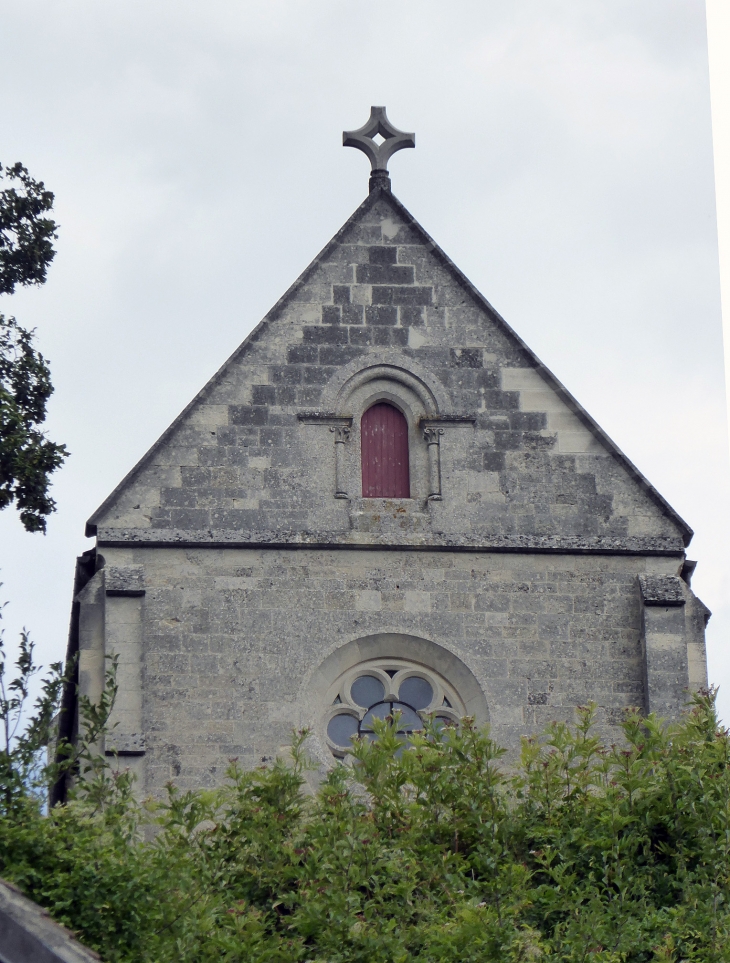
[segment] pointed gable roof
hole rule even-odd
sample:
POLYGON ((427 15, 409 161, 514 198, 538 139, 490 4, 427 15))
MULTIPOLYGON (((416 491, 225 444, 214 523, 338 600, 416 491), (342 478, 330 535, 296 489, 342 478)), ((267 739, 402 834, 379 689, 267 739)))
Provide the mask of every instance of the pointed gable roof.
MULTIPOLYGON (((257 427, 241 409, 277 406, 268 430, 290 432, 297 415, 318 405, 307 403, 320 383, 309 370, 301 383, 294 370, 301 362, 309 369, 319 365, 330 378, 334 368, 366 366, 369 360, 401 354, 403 367, 433 366, 437 351, 413 331, 436 329, 444 311, 461 318, 448 332, 440 331, 440 351, 448 339, 452 364, 463 373, 462 383, 451 391, 452 407, 469 392, 468 369, 488 364, 501 375, 501 394, 519 393, 519 412, 541 414, 541 407, 556 408, 553 419, 565 436, 584 438, 574 451, 569 443, 547 452, 558 460, 550 471, 587 476, 589 459, 608 456, 614 468, 603 479, 604 517, 612 514, 605 506, 614 486, 629 516, 632 512, 644 521, 604 525, 605 531, 570 531, 575 550, 642 551, 650 546, 676 554, 689 543, 693 531, 459 269, 389 190, 376 187, 276 304, 88 520, 85 532, 105 542, 185 543, 191 540, 209 544, 277 543, 302 544, 365 544, 368 540, 343 531, 322 532, 320 510, 311 519, 304 504, 281 525, 252 525, 252 513, 230 526, 231 512, 219 511, 223 524, 190 503, 201 498, 179 498, 178 515, 153 512, 167 498, 174 504, 174 490, 201 489, 201 471, 224 468, 207 452, 201 465, 200 454, 213 435, 219 445, 222 431, 228 448, 248 445, 250 463, 269 456, 251 453, 263 447, 243 438, 244 429, 257 427), (376 307, 363 296, 369 280, 383 302, 388 287, 404 298, 395 328, 400 331, 411 325, 407 338, 388 344, 365 337, 369 327, 376 333, 376 307), (377 263, 369 272, 361 256, 379 245, 391 251, 401 245, 406 253, 390 266, 397 270, 405 258, 414 281, 381 285, 377 263), (418 295, 425 280, 433 280, 441 298, 429 304, 418 295), (347 286, 360 300, 338 306, 347 286), (359 318, 344 335, 345 309, 359 318), (270 367, 278 383, 268 385, 261 367, 270 367), (297 391, 284 392, 287 366, 297 391), (305 349, 318 345, 320 354, 313 365, 305 349), (504 357, 483 346, 497 339, 504 357), (469 352, 482 352, 490 361, 473 360, 469 352), (426 323, 406 320, 420 311, 426 323), (341 323, 329 326, 327 318, 336 314, 341 323), (226 429, 237 428, 236 438, 226 429), (269 344, 271 352, 257 350, 269 344)), ((497 531, 478 537, 470 524, 449 541, 448 524, 437 538, 375 538, 374 543, 453 545, 486 547, 539 548, 538 536, 559 550, 561 532, 510 532, 502 521, 497 531)), ((497 408, 502 402, 491 378, 478 389, 488 399, 474 420, 484 434, 482 448, 489 448, 488 434, 504 434, 496 415, 490 415, 490 390, 497 408)), ((251 477, 231 471, 228 484, 213 483, 208 491, 226 491, 223 501, 246 503, 251 477)), ((511 433, 549 432, 548 418, 518 418, 506 411, 511 433)), ((510 460, 497 453, 491 461, 485 452, 482 470, 510 471, 510 460)), ((437 370, 434 382, 453 388, 456 382, 437 370)), ((382 275, 398 281, 398 270, 382 275)), ((519 460, 511 469, 520 473, 519 460)))

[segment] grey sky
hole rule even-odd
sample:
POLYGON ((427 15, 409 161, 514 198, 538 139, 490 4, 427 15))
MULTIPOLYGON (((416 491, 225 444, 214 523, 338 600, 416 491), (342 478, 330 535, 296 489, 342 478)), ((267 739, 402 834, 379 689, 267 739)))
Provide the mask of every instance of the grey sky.
POLYGON ((727 454, 704 13, 702 0, 474 0, 237 0, 205 1, 1 0, 0 161, 21 160, 57 194, 58 252, 46 287, 0 300, 0 311, 38 328, 38 344, 51 361, 56 389, 49 420, 50 433, 74 452, 53 488, 59 507, 45 538, 24 533, 13 509, 0 514, 0 562, 8 632, 27 624, 45 661, 63 656, 75 556, 92 544, 83 535, 84 521, 366 196, 368 163, 359 152, 341 149, 341 131, 364 124, 371 104, 385 104, 394 125, 417 133, 417 149, 398 153, 390 165, 396 195, 697 532, 689 553, 700 562, 693 587, 714 612, 709 633, 711 680, 723 684, 722 713, 730 720, 730 585, 727 454))

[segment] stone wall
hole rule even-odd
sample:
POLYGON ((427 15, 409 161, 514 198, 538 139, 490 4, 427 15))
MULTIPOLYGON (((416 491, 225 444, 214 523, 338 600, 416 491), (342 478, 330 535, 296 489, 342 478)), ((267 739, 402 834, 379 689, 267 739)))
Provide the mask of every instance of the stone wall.
MULTIPOLYGON (((386 635, 399 650, 389 654, 421 659, 416 647, 395 641, 398 635, 429 640, 445 653, 455 655, 473 674, 486 698, 485 718, 498 740, 514 749, 521 735, 538 731, 551 719, 572 719, 576 705, 597 701, 599 727, 613 741, 624 707, 646 705, 642 628, 644 608, 638 575, 676 575, 676 560, 607 556, 419 551, 139 548, 108 551, 106 566, 142 566, 145 596, 107 595, 107 648, 119 650, 119 626, 132 624, 131 639, 141 639, 140 671, 123 664, 125 683, 120 692, 117 719, 122 724, 111 741, 124 752, 127 724, 143 741, 144 758, 130 758, 149 790, 158 792, 170 778, 188 787, 218 783, 229 758, 236 757, 249 767, 275 755, 295 728, 313 727, 312 751, 325 763, 330 757, 322 741, 323 681, 319 676, 323 662, 353 640, 386 635), (133 679, 143 686, 140 722, 129 721, 140 700, 133 679)), ((82 643, 82 664, 99 667, 99 634, 82 643)), ((106 574, 102 569, 84 591, 91 600, 106 574)), ((82 681, 91 691, 99 685, 93 670, 82 681)), ((683 692, 670 708, 676 714, 687 695, 683 692)))
POLYGON ((704 608, 680 578, 692 531, 390 194, 377 189, 89 521, 87 532, 97 536, 99 570, 79 596, 78 633, 82 690, 93 696, 101 687, 105 654, 119 659, 120 689, 107 751, 121 754, 149 790, 159 792, 170 778, 190 787, 218 783, 231 756, 255 766, 289 742, 292 728, 313 727, 312 750, 324 765, 332 758, 321 737, 330 673, 353 657, 421 660, 462 692, 460 696, 508 747, 557 718, 572 718, 575 706, 596 701, 599 725, 613 741, 623 710, 631 704, 677 716, 690 688, 704 683, 704 608), (359 421, 369 406, 383 400, 400 408, 409 424, 410 499, 362 499, 359 421))

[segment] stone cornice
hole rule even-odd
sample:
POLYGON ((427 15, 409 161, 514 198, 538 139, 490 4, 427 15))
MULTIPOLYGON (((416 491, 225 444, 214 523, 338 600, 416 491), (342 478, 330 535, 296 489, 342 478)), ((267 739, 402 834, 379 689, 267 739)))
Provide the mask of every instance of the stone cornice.
POLYGON ((652 536, 621 536, 489 535, 462 533, 389 533, 381 535, 364 532, 264 532, 224 530, 198 530, 123 528, 99 528, 97 538, 99 547, 120 547, 133 545, 153 547, 217 547, 248 548, 259 547, 396 550, 553 553, 560 554, 643 555, 684 556, 684 548, 680 537, 652 536))

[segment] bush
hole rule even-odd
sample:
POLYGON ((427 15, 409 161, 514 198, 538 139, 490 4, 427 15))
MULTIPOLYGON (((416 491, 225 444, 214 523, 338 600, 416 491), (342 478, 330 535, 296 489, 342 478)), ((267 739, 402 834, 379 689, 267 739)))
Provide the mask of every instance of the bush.
MULTIPOLYGON (((405 752, 391 725, 381 724, 378 742, 353 745, 351 765, 335 765, 314 797, 304 794, 306 732, 296 735, 289 760, 248 772, 232 761, 226 784, 217 791, 181 792, 170 786, 164 802, 137 804, 129 774, 114 771, 85 744, 72 764, 81 769, 72 801, 44 815, 43 800, 20 781, 0 803, 0 871, 108 961, 250 961, 254 963, 337 963, 577 961, 623 962, 729 960, 730 739, 717 723, 712 693, 697 694, 681 723, 667 726, 632 711, 624 723, 625 744, 606 747, 592 734, 593 708, 580 709, 575 726, 552 725, 541 738, 525 740, 518 768, 499 766, 503 752, 484 731, 467 723, 442 733, 431 727, 412 737, 405 752)), ((107 709, 96 708, 95 724, 103 726, 107 709)))

